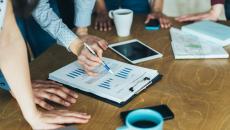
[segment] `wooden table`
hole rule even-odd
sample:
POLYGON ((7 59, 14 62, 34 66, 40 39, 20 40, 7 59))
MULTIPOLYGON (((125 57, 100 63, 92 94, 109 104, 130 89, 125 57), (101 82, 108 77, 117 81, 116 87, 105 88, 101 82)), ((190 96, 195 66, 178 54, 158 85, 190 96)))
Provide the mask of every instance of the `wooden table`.
MULTIPOLYGON (((163 79, 161 81, 149 88, 138 96, 128 104, 120 109, 116 107, 87 96, 80 94, 79 98, 76 104, 69 108, 70 110, 77 111, 86 112, 92 115, 92 118, 88 124, 76 126, 81 130, 113 130, 122 124, 121 120, 119 116, 120 112, 130 109, 162 104, 166 104, 171 108, 175 115, 175 119, 165 122, 164 127, 165 130, 230 130, 230 63, 229 59, 205 60, 174 60, 170 42, 169 31, 163 29, 159 31, 145 31, 143 23, 144 17, 140 16, 136 16, 132 28, 132 33, 130 37, 124 38, 117 37, 114 27, 111 32, 99 32, 92 29, 90 31, 91 33, 104 38, 110 43, 136 38, 142 41, 163 54, 163 58, 149 61, 138 64, 140 66, 159 70, 160 73, 164 75, 163 79)), ((46 79, 49 73, 75 60, 75 57, 57 44, 49 49, 43 54, 31 63, 31 74, 33 79, 46 79)), ((9 93, 0 90, 0 130, 24 130, 31 129, 23 118, 15 100, 11 97, 9 93)), ((125 60, 110 50, 104 52, 104 56, 125 62, 125 60)), ((175 23, 173 23, 178 27, 182 25, 175 23)), ((230 52, 230 48, 226 48, 229 52, 230 52)))

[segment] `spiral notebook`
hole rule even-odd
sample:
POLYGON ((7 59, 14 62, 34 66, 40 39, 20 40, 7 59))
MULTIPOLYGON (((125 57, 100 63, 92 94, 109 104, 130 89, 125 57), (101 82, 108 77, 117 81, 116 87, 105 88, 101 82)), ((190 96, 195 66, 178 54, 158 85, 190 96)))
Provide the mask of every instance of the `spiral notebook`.
POLYGON ((111 59, 107 58, 103 58, 103 61, 110 67, 114 74, 108 73, 106 69, 102 66, 97 67, 95 71, 99 74, 95 77, 88 76, 79 64, 75 61, 49 74, 49 79, 50 79, 77 89, 84 94, 89 95, 93 97, 114 105, 120 107, 124 106, 126 104, 139 93, 150 85, 160 80, 161 76, 157 70, 149 69, 132 65, 111 59))

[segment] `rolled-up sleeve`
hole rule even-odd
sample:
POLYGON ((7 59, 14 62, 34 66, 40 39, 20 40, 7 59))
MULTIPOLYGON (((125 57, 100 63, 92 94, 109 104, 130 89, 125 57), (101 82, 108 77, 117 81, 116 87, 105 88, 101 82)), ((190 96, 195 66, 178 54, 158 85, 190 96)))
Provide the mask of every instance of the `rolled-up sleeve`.
POLYGON ((211 0, 211 5, 220 4, 224 4, 224 1, 226 0, 211 0))
POLYGON ((51 8, 49 2, 48 4, 48 0, 40 0, 35 10, 34 10, 32 14, 34 18, 41 27, 42 28, 50 34, 53 38, 57 40, 58 44, 59 44, 65 47, 69 50, 69 47, 72 41, 74 41, 77 37, 62 21, 51 8))
POLYGON ((74 0, 75 8, 75 20, 74 22, 75 26, 80 27, 86 27, 90 25, 91 23, 91 17, 92 13, 96 0, 74 0))

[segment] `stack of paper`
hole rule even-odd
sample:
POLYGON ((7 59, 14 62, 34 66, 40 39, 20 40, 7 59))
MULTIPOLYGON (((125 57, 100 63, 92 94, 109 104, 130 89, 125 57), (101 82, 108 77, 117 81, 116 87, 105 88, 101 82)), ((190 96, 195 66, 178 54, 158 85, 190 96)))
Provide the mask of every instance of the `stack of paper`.
POLYGON ((223 47, 217 43, 214 42, 203 38, 196 35, 193 35, 190 33, 185 32, 175 28, 171 28, 170 31, 171 36, 172 40, 171 45, 172 43, 172 48, 174 53, 175 59, 195 59, 214 58, 228 58, 229 56, 229 54, 225 51, 223 47))
POLYGON ((230 27, 225 25, 221 24, 211 21, 204 20, 204 21, 195 22, 195 23, 184 26, 183 26, 181 30, 185 32, 187 32, 193 35, 195 35, 211 41, 220 44, 221 46, 225 46, 230 44, 230 27))

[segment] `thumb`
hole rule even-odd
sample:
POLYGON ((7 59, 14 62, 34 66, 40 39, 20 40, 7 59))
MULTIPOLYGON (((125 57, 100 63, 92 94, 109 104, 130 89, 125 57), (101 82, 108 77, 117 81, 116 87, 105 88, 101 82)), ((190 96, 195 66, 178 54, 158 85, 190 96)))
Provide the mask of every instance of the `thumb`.
POLYGON ((147 17, 144 23, 146 24, 149 23, 150 19, 151 18, 147 17))
POLYGON ((149 14, 146 19, 144 23, 146 24, 152 19, 154 19, 154 16, 150 14, 149 14))
POLYGON ((149 14, 146 19, 145 22, 146 25, 151 19, 156 19, 154 18, 156 17, 151 14, 149 14))

